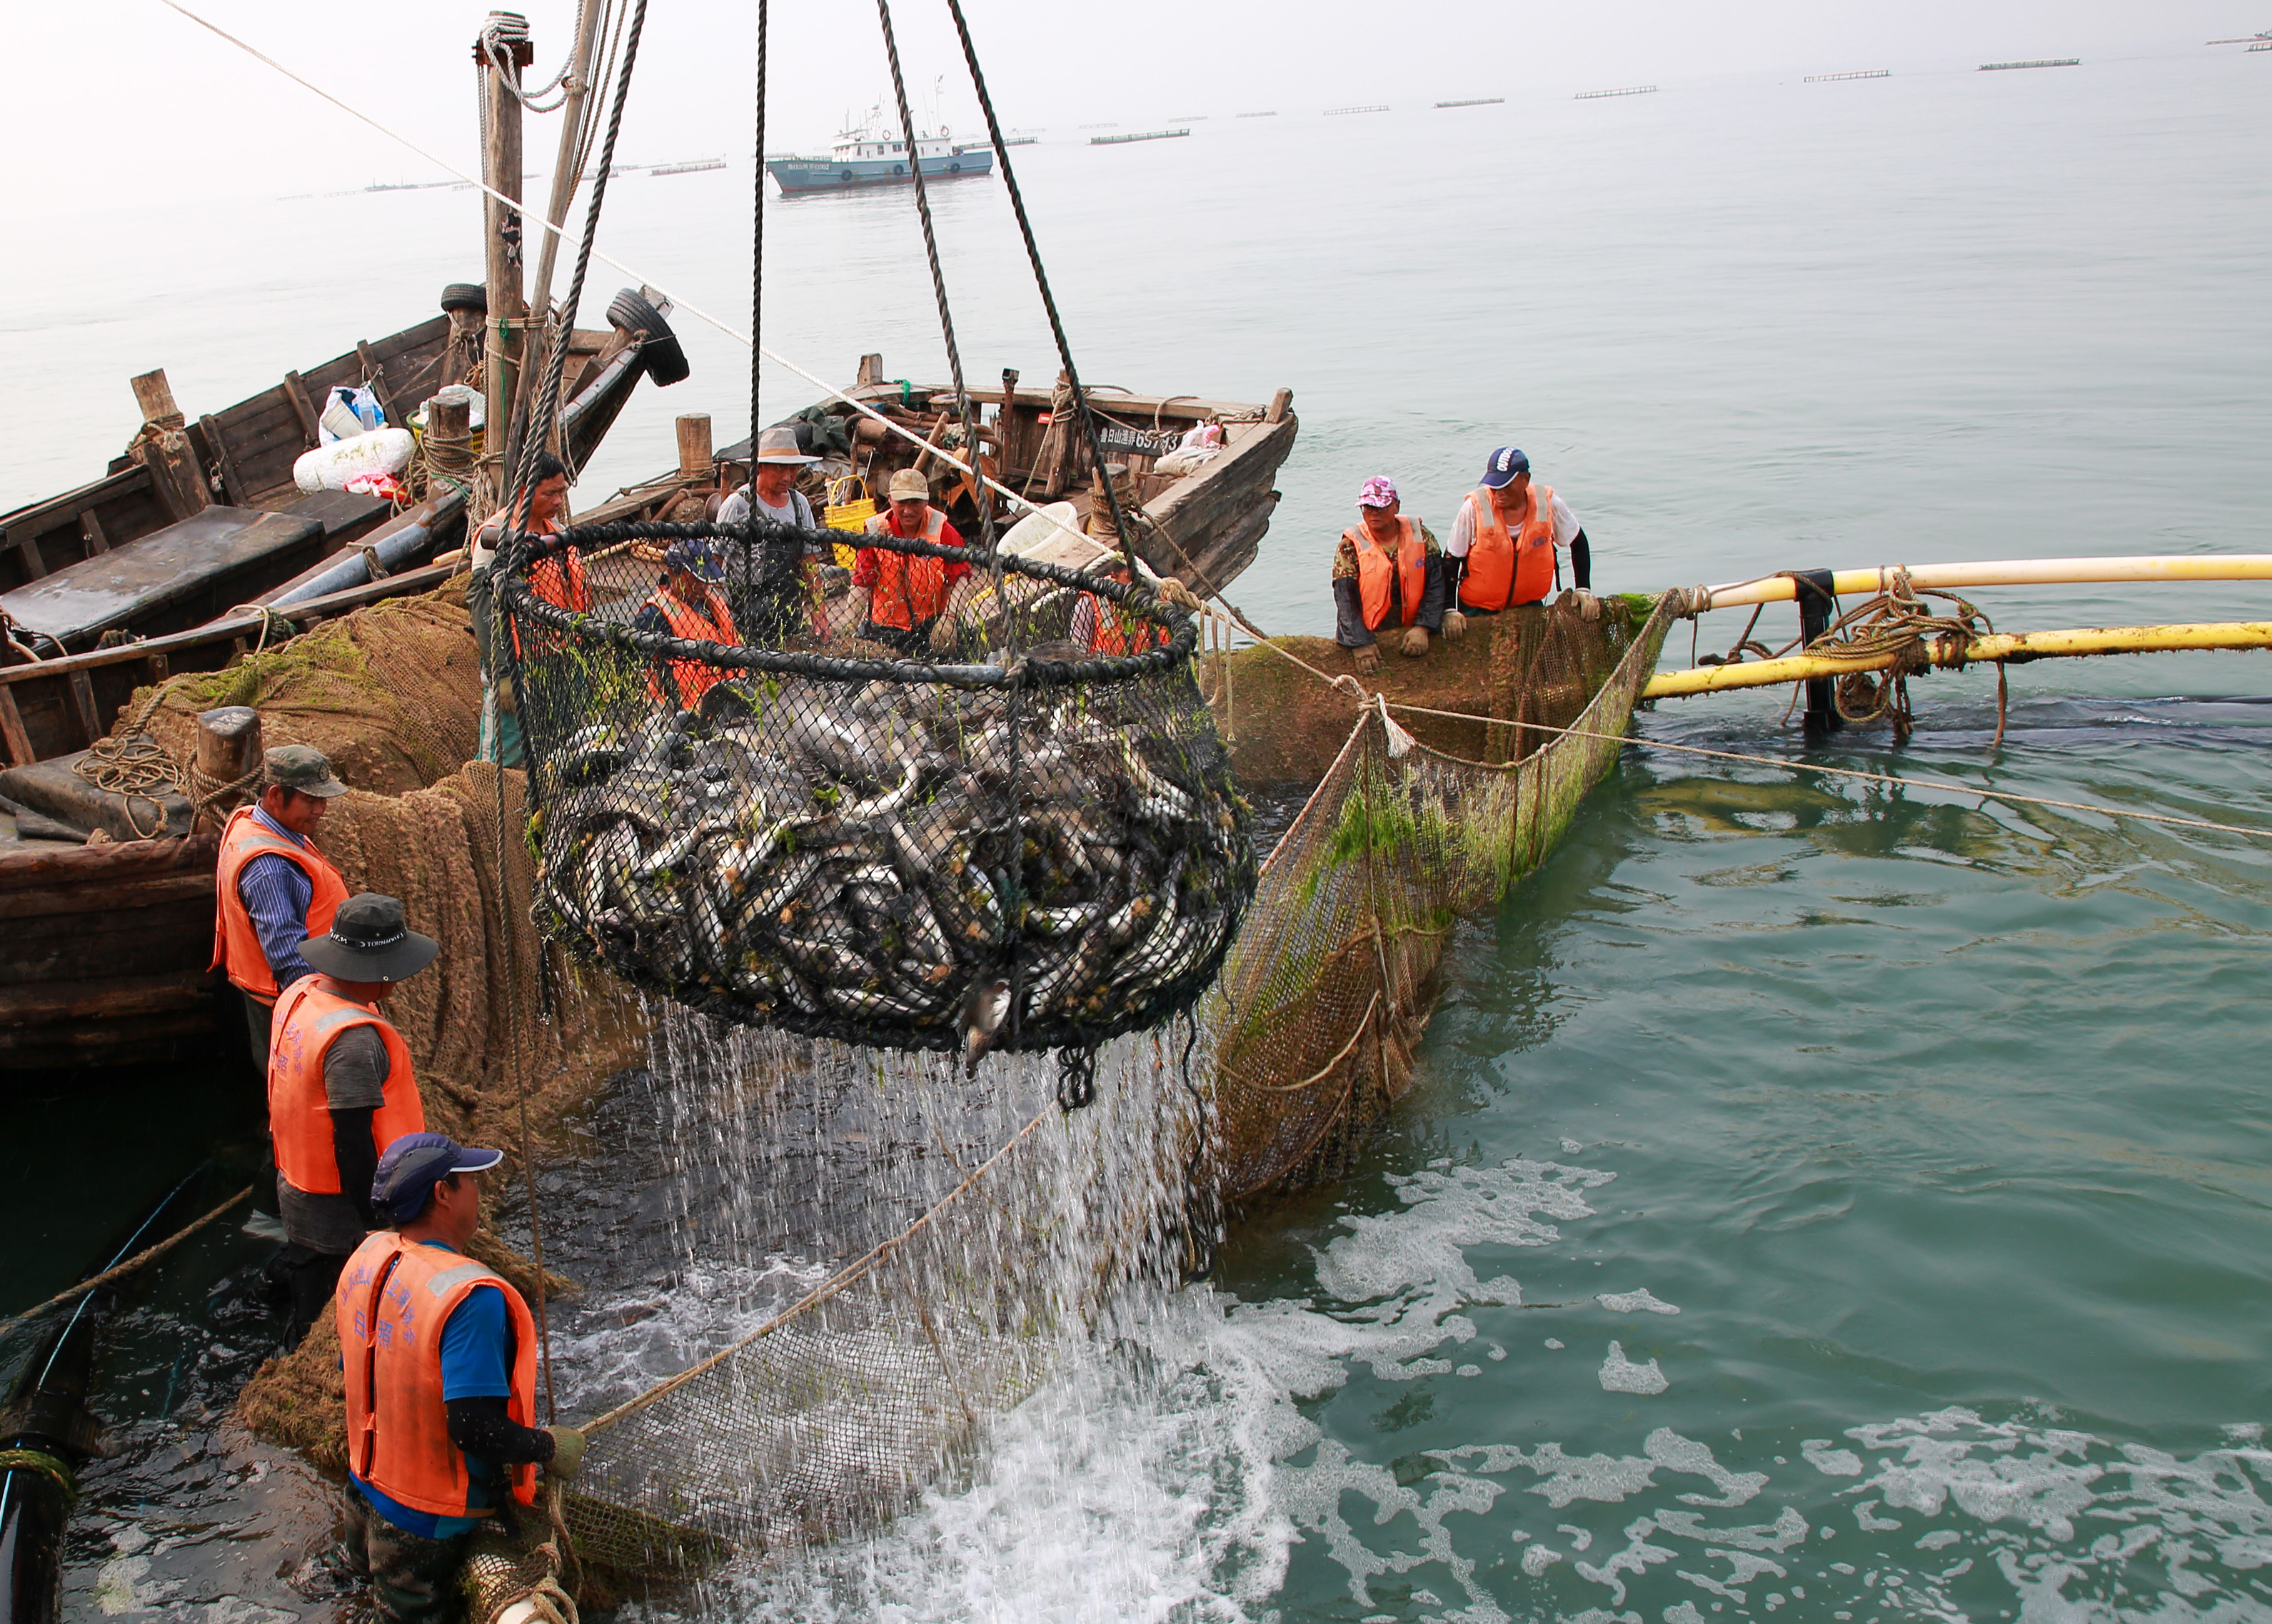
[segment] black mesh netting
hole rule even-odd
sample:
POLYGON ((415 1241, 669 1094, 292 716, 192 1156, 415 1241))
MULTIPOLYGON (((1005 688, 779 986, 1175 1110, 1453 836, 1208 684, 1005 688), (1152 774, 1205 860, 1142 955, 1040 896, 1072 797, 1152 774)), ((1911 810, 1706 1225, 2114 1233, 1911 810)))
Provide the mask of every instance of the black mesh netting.
POLYGON ((975 1022, 1005 1049, 1085 1047, 1187 1008, 1213 979, 1256 883, 1247 813, 1193 676, 1194 626, 1148 590, 1005 554, 998 586, 985 561, 962 549, 885 535, 862 536, 881 568, 869 617, 851 618, 846 572, 826 564, 836 532, 629 522, 593 525, 515 545, 497 566, 497 594, 530 759, 531 844, 542 868, 535 913, 542 929, 632 981, 721 1017, 878 1047, 951 1048, 975 1022))

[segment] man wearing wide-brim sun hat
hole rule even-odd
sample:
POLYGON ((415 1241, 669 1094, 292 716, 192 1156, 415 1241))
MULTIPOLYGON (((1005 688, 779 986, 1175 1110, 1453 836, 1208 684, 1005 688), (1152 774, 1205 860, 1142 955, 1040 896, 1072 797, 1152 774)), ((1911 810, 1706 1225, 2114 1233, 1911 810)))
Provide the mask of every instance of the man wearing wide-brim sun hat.
MULTIPOLYGON (((805 622, 807 605, 814 601, 810 577, 812 567, 827 561, 818 540, 801 543, 747 546, 726 542, 723 562, 727 596, 744 630, 761 644, 775 644, 805 622)), ((819 529, 811 504, 795 485, 802 471, 821 460, 801 451, 794 430, 775 427, 760 432, 752 455, 752 481, 726 498, 716 517, 721 529, 758 521, 811 533, 819 529)))
POLYGON ((398 1136, 424 1129, 422 1106, 407 1047, 379 1009, 399 983, 427 967, 439 951, 435 939, 407 928, 401 902, 389 896, 363 892, 340 903, 325 931, 307 936, 299 952, 314 973, 295 981, 277 1001, 268 1073, 269 1121, 278 1168, 278 1201, 287 1239, 285 1266, 293 1297, 285 1344, 295 1347, 332 1297, 341 1267, 375 1223, 369 1192, 382 1151, 398 1136))
MULTIPOLYGON (((956 585, 970 574, 970 564, 961 560, 916 555, 873 546, 859 548, 853 578, 855 610, 860 615, 860 636, 913 656, 952 641, 954 621, 945 615, 956 585)), ((917 540, 959 548, 967 544, 942 510, 931 504, 929 481, 920 471, 909 467, 893 473, 887 487, 889 507, 865 524, 866 533, 917 540)))

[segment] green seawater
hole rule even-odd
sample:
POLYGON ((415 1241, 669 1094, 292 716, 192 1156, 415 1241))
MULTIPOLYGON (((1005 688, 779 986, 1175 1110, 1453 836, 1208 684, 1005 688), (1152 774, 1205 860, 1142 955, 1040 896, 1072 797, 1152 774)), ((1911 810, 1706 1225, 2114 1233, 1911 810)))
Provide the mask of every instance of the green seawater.
MULTIPOLYGON (((1208 1285, 1140 1302, 992 1434, 986 1454, 876 1537, 669 1608, 727 1619, 1305 1620, 2248 1620, 2272 1618, 2267 965, 2272 842, 1997 801, 1992 790, 2272 828, 2272 661, 2259 653, 2033 666, 2013 673, 2011 729, 1998 750, 1990 674, 1918 682, 1919 734, 1799 740, 1774 696, 1671 703, 1639 720, 1642 739, 1957 781, 1963 792, 1871 786, 1635 746, 1496 916, 1461 927, 1411 1096, 1353 1177, 1245 1213, 1208 1285)), ((1230 594, 1273 630, 1327 630, 1327 562, 1362 480, 1388 472, 1440 533, 1492 446, 1520 443, 1588 525, 1599 588, 1623 591, 1880 561, 2272 549, 2272 183, 2268 58, 2202 52, 2190 30, 2162 52, 2046 73, 1977 75, 1961 40, 1878 82, 1802 86, 1797 70, 1573 104, 1560 87, 1498 108, 1204 123, 1192 139, 1093 153, 1076 140, 1016 149, 1068 324, 1092 380, 1259 401, 1290 384, 1304 426, 1262 558, 1230 594)), ((8 501, 87 479, 131 431, 123 378, 162 361, 192 414, 414 319, 476 262, 471 201, 428 191, 260 205, 254 231, 183 216, 163 298, 89 232, 39 235, 8 273, 54 316, 0 331, 0 361, 48 391, 12 431, 8 501)), ((318 1618, 331 1608, 287 1582, 324 1522, 316 1480, 216 1424, 228 1392, 262 1352, 250 1242, 219 1234, 186 1252, 119 1341, 104 1403, 130 1453, 91 1475, 67 1585, 71 1617, 318 1618)), ((10 1106, 8 1304, 43 1296, 207 1149, 236 1077, 138 1079, 10 1106)), ((781 203, 768 219, 768 342, 835 377, 878 348, 890 373, 945 376, 919 241, 904 197, 781 203)), ((746 170, 611 190, 615 249, 698 304, 746 310, 746 170)), ((933 197, 968 364, 1055 370, 999 189, 968 184, 933 197)), ((673 464, 672 416, 702 409, 739 436, 746 353, 684 318, 692 381, 636 399, 576 499, 673 464)), ((1970 595, 2005 630, 2267 615, 2263 587, 1985 590, 1970 595)), ((769 369, 768 416, 815 392, 769 369)), ((1719 614, 1694 646, 1726 648, 1745 616, 1719 614)))

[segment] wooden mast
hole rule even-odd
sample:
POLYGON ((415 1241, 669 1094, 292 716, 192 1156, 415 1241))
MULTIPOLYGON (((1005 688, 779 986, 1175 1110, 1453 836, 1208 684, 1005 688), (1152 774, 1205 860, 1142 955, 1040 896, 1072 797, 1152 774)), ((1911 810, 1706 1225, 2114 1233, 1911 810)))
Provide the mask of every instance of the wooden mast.
MULTIPOLYGON (((484 120, 483 172, 487 185, 512 201, 508 205, 484 194, 484 265, 487 298, 485 448, 482 461, 489 466, 493 500, 502 502, 508 472, 510 416, 516 401, 515 382, 525 315, 522 279, 522 108, 517 93, 520 72, 534 60, 525 19, 511 12, 492 12, 473 49, 482 67, 484 120), (493 35, 499 42, 512 78, 500 69, 485 42, 493 35)), ((468 516, 477 522, 487 515, 477 511, 468 516)))

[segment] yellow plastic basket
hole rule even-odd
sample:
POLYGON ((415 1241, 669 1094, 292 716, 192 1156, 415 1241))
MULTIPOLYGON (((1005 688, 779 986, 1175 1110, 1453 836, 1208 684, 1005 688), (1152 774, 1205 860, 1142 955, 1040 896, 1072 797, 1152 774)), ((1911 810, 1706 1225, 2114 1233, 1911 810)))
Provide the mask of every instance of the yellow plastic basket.
MULTIPOLYGON (((826 528, 857 533, 863 532, 867 521, 878 513, 878 505, 872 497, 863 495, 856 500, 841 502, 832 501, 823 510, 823 523, 826 528)), ((856 565, 856 549, 851 546, 840 543, 834 546, 835 562, 848 570, 856 565)), ((841 488, 861 488, 859 482, 855 479, 840 482, 839 488, 831 489, 831 496, 847 493, 841 488)))

